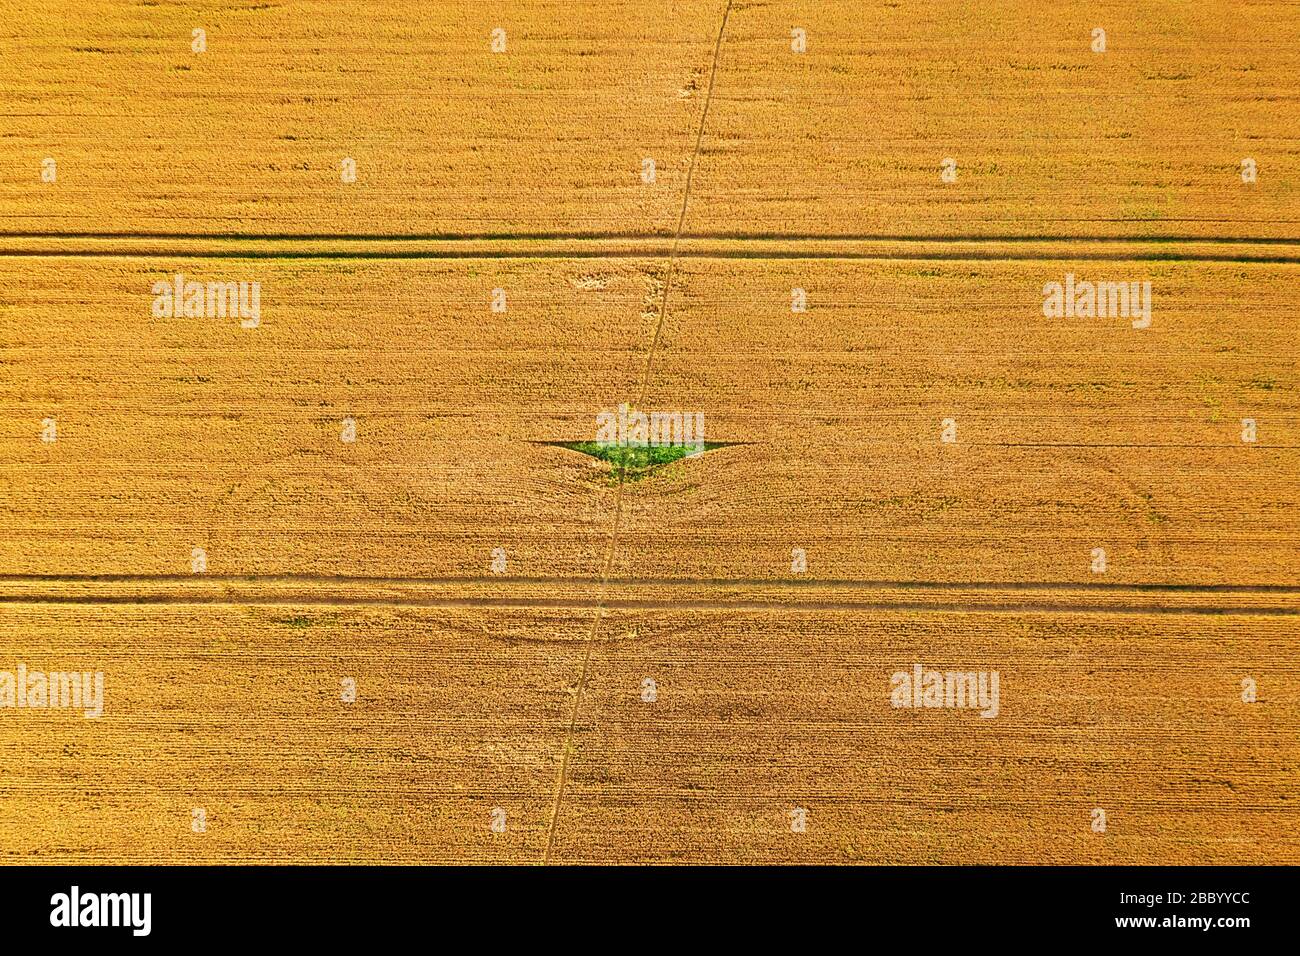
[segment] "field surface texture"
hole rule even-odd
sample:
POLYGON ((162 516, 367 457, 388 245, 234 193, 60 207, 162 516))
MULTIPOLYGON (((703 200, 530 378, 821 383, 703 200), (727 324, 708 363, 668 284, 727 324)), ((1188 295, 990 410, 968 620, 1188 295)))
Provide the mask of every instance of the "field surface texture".
POLYGON ((1300 5, 1272 0, 1069 2, 638 0, 170 2, 0 0, 0 862, 1300 864, 1300 5))

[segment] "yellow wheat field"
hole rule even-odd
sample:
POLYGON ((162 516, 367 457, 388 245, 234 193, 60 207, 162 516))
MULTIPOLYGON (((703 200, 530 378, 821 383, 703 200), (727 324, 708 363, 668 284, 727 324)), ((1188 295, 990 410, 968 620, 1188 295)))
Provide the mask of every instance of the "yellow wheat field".
POLYGON ((1293 122, 1300 72, 1300 16, 1290 3, 623 2, 150 4, 2 2, 0 7, 0 860, 10 863, 1299 863, 1300 678, 1299 160, 1293 122), (594 440, 599 414, 622 405, 703 415, 710 449, 641 474, 562 446, 594 440), (1044 300, 1052 283, 1113 282, 1151 289, 1143 312, 1052 315, 1044 300), (927 706, 897 685, 926 673, 998 675, 996 703, 927 706), (56 707, 49 674, 102 674, 103 699, 56 707), (210 302, 229 283, 259 295, 210 302))

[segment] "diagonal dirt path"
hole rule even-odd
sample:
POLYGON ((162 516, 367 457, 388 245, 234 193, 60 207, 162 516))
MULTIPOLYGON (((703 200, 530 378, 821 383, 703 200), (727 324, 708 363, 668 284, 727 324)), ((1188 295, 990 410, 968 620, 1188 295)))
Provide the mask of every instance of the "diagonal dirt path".
MULTIPOLYGON (((556 784, 554 800, 546 837, 543 864, 549 863, 568 778, 570 758, 584 691, 589 677, 591 660, 604 609, 605 584, 610 574, 622 517, 624 490, 624 475, 620 472, 616 493, 613 524, 602 567, 601 584, 591 627, 584 645, 582 664, 576 687, 556 784)), ((709 108, 713 95, 721 47, 733 1, 727 0, 713 51, 707 90, 704 98, 700 119, 683 189, 683 196, 669 258, 654 334, 647 353, 638 391, 637 406, 643 404, 653 366, 653 360, 662 334, 689 202, 694 171, 701 149, 709 108)))

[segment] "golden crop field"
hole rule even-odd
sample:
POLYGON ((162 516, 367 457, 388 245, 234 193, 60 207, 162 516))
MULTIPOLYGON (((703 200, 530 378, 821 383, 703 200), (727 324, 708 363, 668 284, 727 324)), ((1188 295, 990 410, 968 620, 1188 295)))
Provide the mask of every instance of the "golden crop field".
POLYGON ((1300 144, 1300 12, 1286 2, 912 3, 719 0, 283 3, 5 0, 0 27, 0 863, 433 863, 1300 864, 1300 772, 1300 144), (699 448, 595 444, 617 410, 704 424, 699 448))

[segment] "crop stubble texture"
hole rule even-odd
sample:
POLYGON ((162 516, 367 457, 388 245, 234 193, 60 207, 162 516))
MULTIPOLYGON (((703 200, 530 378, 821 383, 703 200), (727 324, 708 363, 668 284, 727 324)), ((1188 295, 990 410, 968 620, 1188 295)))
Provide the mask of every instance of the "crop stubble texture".
POLYGON ((11 4, 0 30, 0 476, 0 668, 104 670, 104 716, 0 709, 0 860, 42 861, 1189 863, 1300 862, 1295 826, 1300 414, 1296 405, 1296 94, 1299 18, 1282 3, 1096 4, 516 3, 283 5, 11 4), (703 411, 709 439, 733 443, 631 483, 550 442, 590 440, 597 411, 641 397, 646 408, 703 411), (1000 714, 891 708, 888 678, 913 664, 1002 674, 1000 714), (1063 275, 1152 281, 1154 322, 1042 318, 1040 290, 1063 275), (262 283, 262 320, 153 318, 151 284, 174 274, 262 283), (207 577, 189 574, 193 547, 206 549, 207 577), (942 419, 959 421, 957 445, 939 443, 942 419), (808 52, 791 52, 791 26, 807 29, 808 52), (1108 29, 1106 54, 1088 49, 1095 25, 1108 29), (357 160, 357 183, 340 183, 341 158, 357 160), (1241 419, 1259 422, 1258 442, 1240 442, 1241 419), (1245 156, 1258 160, 1259 182, 1240 182, 1245 156), (808 572, 791 574, 791 548, 807 551, 808 572), (192 28, 207 29, 207 53, 190 52, 192 28), (1109 557, 1104 577, 1089 572, 1094 547, 1109 557), (789 311, 794 287, 807 290, 808 312, 789 311), (40 181, 43 158, 57 158, 57 182, 40 181), (339 441, 342 419, 357 420, 357 442, 339 441))

